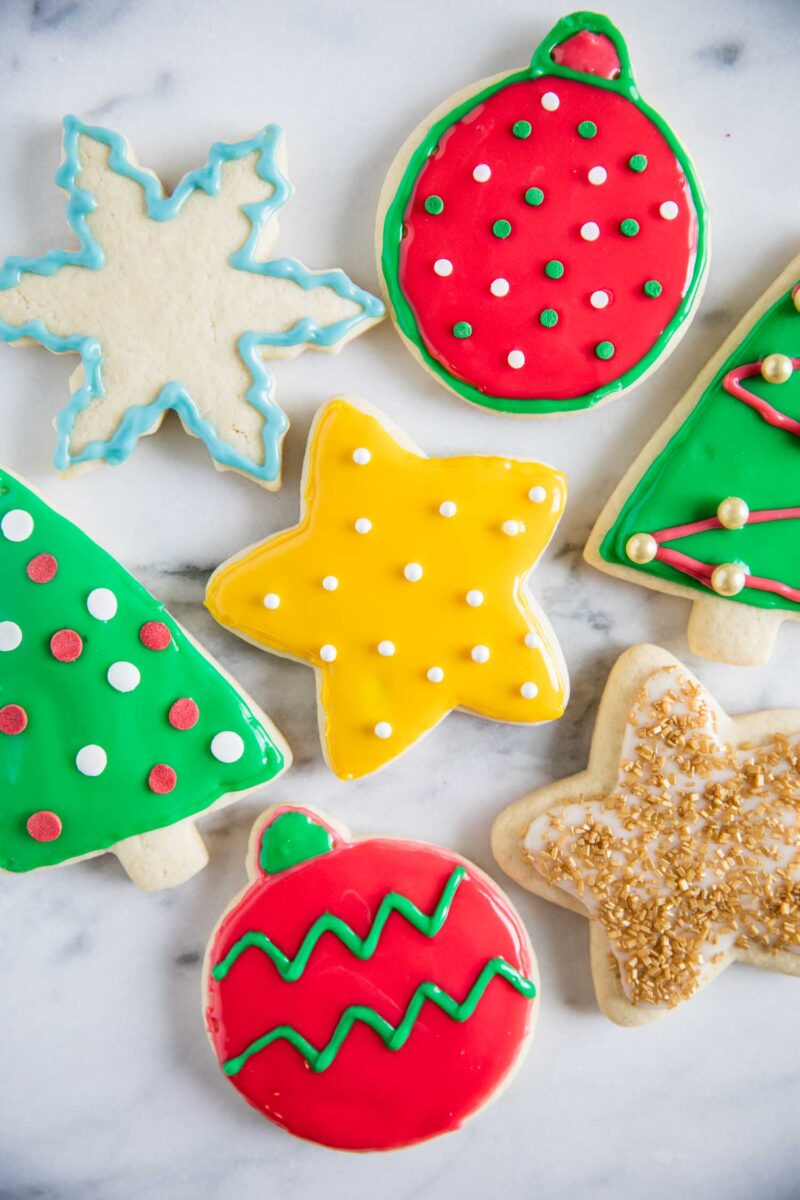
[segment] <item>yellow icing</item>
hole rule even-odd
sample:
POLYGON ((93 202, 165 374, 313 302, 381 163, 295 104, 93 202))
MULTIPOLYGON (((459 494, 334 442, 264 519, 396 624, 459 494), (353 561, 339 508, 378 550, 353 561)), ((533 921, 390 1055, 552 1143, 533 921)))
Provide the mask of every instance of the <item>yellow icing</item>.
POLYGON ((396 431, 390 432, 378 412, 337 397, 320 410, 310 435, 304 477, 304 509, 300 524, 259 544, 221 566, 210 580, 206 604, 216 619, 249 640, 317 667, 328 762, 339 777, 350 779, 373 772, 403 751, 454 708, 466 708, 496 720, 535 723, 560 717, 567 700, 566 674, 554 635, 524 589, 525 578, 548 543, 565 505, 565 476, 546 465, 491 456, 427 458, 396 431), (489 648, 488 661, 473 660, 475 646, 489 648), (437 667, 445 674, 441 682, 431 682, 427 672, 437 667), (439 507, 448 502, 457 506, 454 516, 443 516, 439 507), (527 699, 521 690, 524 684, 535 684, 536 695, 527 699), (322 647, 335 647, 335 659, 323 661, 322 647), (369 461, 359 464, 353 456, 356 451, 369 451, 369 461), (477 591, 484 601, 475 607, 465 597, 477 591), (366 518, 370 531, 357 533, 356 522, 366 518), (383 655, 377 647, 391 642, 395 653, 383 655), (326 589, 322 581, 334 577, 338 586, 326 589))

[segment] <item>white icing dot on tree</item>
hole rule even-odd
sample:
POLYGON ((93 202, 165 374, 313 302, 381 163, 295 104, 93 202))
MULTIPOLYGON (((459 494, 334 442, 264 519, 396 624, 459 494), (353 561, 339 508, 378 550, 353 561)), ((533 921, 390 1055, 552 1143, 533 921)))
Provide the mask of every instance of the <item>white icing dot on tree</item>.
POLYGON ((490 657, 490 652, 487 646, 478 644, 471 649, 471 657, 474 662, 482 664, 487 662, 490 657))
POLYGON ((115 594, 108 588, 102 587, 93 589, 87 597, 86 606, 90 615, 99 621, 108 621, 114 618, 117 612, 118 604, 115 594))
POLYGON ((509 293, 510 287, 509 281, 501 276, 491 281, 490 288, 491 293, 496 297, 504 297, 509 293))
POLYGON ((338 577, 331 575, 323 577, 322 586, 327 591, 335 591, 339 585, 338 577))
POLYGON ((78 751, 75 761, 78 771, 87 777, 97 777, 103 773, 107 765, 107 756, 102 746, 91 744, 83 747, 78 751))
POLYGON ((233 763, 241 759, 245 748, 243 739, 239 734, 233 731, 221 731, 213 737, 210 746, 212 755, 219 761, 223 763, 233 763))
POLYGON ((502 522, 502 530, 504 534, 511 537, 516 536, 521 532, 522 526, 520 522, 516 520, 510 519, 502 522))
POLYGON ((605 168, 599 165, 591 167, 588 173, 588 181, 594 185, 601 185, 607 181, 607 172, 605 168))
POLYGON ((22 640, 22 632, 19 626, 15 623, 11 621, 0 621, 0 651, 4 652, 15 650, 20 644, 22 640))
POLYGON ((479 589, 472 589, 466 593, 466 602, 471 607, 480 607, 484 601, 484 595, 479 589))
POLYGON ((323 662, 330 663, 334 661, 337 657, 337 650, 335 646, 331 644, 324 644, 320 649, 320 657, 323 662))
POLYGON ((370 532, 372 528, 372 523, 368 518, 360 517, 355 522, 354 527, 357 533, 364 535, 370 532))
POLYGON ((107 680, 111 687, 120 692, 125 693, 132 691, 139 685, 141 678, 140 670, 132 663, 125 661, 118 661, 110 665, 107 674, 107 680))
POLYGON ((441 277, 447 277, 451 275, 453 271, 453 264, 449 259, 441 258, 435 261, 433 265, 434 272, 441 277))
POLYGON ((525 646, 530 649, 536 649, 540 648, 540 640, 537 634, 530 630, 525 636, 524 641, 525 646))
POLYGON ((393 733, 392 727, 387 721, 379 721, 374 728, 374 732, 377 737, 383 740, 388 739, 393 733))
POLYGON ((406 580, 410 582, 417 582, 423 577, 423 568, 419 563, 413 562, 405 565, 403 574, 406 580))
POLYGON ((659 208, 660 215, 666 220, 673 220, 678 216, 679 210, 678 204, 674 201, 670 200, 662 203, 659 208))
POLYGON ((5 514, 0 522, 0 530, 6 539, 13 542, 21 542, 27 540, 33 532, 34 524, 33 517, 24 509, 12 509, 5 514))
POLYGON ((540 485, 536 485, 529 490, 528 497, 531 502, 538 504, 544 502, 547 494, 545 488, 540 485))
POLYGON ((490 179, 492 174, 490 166, 484 162, 475 166, 473 170, 473 179, 476 181, 481 183, 486 182, 490 179))
POLYGON ((589 241, 593 241, 597 240, 600 234, 598 223, 590 221, 583 224, 580 229, 580 235, 583 240, 589 241))
POLYGON ((274 593, 269 593, 264 596, 263 604, 266 609, 273 610, 277 609, 280 605, 280 598, 278 594, 274 593))
POLYGON ((518 369, 524 366, 525 362, 525 356, 523 351, 518 349, 513 349, 508 355, 507 359, 508 365, 514 369, 518 369))
POLYGON ((598 289, 591 293, 590 298, 590 303, 594 309, 603 309, 607 307, 609 303, 609 296, 606 291, 598 289))
POLYGON ((560 100, 558 96, 555 92, 549 91, 543 94, 541 98, 541 105, 546 111, 553 112, 559 108, 560 104, 560 100))
POLYGON ((520 688, 520 692, 523 698, 530 700, 535 698, 538 694, 538 686, 533 682, 529 681, 523 683, 520 688))
POLYGON ((354 450, 352 457, 355 464, 360 465, 365 465, 369 463, 371 459, 371 453, 367 448, 361 447, 354 450))
POLYGON ((396 649, 394 643, 388 640, 382 640, 378 645, 378 652, 381 656, 386 657, 394 656, 396 649))
POLYGON ((439 512, 443 517, 450 518, 456 514, 457 510, 457 505, 452 501, 443 501, 439 507, 439 512))
POLYGON ((432 666, 427 672, 427 679, 433 683, 441 683, 444 679, 444 672, 442 668, 437 666, 432 666))

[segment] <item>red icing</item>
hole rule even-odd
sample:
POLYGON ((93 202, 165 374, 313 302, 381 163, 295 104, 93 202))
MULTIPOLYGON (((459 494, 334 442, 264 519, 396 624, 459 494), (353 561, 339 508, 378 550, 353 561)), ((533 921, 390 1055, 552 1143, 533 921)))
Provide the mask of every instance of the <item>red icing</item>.
MULTIPOLYGON (((286 955, 294 956, 315 920, 327 910, 347 921, 359 937, 366 937, 386 892, 400 891, 427 913, 431 913, 456 865, 468 868, 442 930, 428 939, 393 912, 373 956, 364 962, 356 958, 329 932, 320 939, 301 978, 286 983, 264 953, 248 948, 222 982, 209 975, 206 1022, 218 1058, 225 1062, 275 1026, 287 1022, 319 1048, 327 1044, 344 1010, 356 1003, 370 1006, 396 1026, 420 982, 434 980, 460 1002, 465 998, 487 960, 499 955, 529 978, 533 969, 526 936, 518 917, 493 883, 454 853, 417 842, 377 839, 342 844, 339 840, 333 850, 273 876, 261 876, 226 915, 211 939, 210 960, 213 967, 248 929, 262 929, 286 955)), ((390 1051, 373 1030, 357 1023, 326 1071, 314 1072, 295 1047, 281 1040, 255 1054, 230 1081, 262 1114, 296 1135, 338 1148, 358 1150, 398 1148, 456 1128, 490 1098, 514 1066, 530 1029, 534 1006, 504 980, 493 978, 471 1018, 459 1024, 427 1002, 405 1046, 390 1051)))
POLYGON ((163 622, 155 621, 148 621, 141 627, 139 636, 143 645, 150 650, 159 651, 166 649, 171 644, 171 635, 169 629, 163 622))
POLYGON ((167 794, 174 790, 177 782, 177 774, 173 767, 166 764, 160 763, 153 766, 148 777, 148 785, 151 791, 157 794, 167 794))
POLYGON ((61 662, 70 663, 78 659, 83 651, 83 641, 78 633, 70 629, 62 629, 55 633, 50 640, 50 648, 54 658, 61 662))
MULTIPOLYGON (((741 384, 740 380, 760 376, 762 360, 759 361, 734 368, 727 373, 723 380, 723 387, 728 393, 755 410, 762 419, 773 426, 800 437, 800 422, 781 412, 766 400, 745 388, 741 384)), ((791 362, 796 370, 800 367, 800 358, 792 358, 791 362)))
POLYGON ((575 71, 594 75, 609 80, 615 79, 620 75, 621 65, 619 56, 612 40, 605 35, 593 33, 588 30, 582 30, 553 49, 551 56, 554 62, 575 71))
POLYGON ((46 810, 42 810, 34 813, 29 817, 26 823, 27 832, 33 840, 40 842, 50 842, 56 840, 61 834, 63 828, 62 821, 56 813, 46 810))
POLYGON ((504 86, 442 135, 438 151, 425 164, 410 197, 400 255, 400 283, 430 354, 450 372, 488 395, 516 399, 568 399, 591 393, 633 369, 651 349, 679 308, 692 274, 699 228, 689 185, 675 154, 655 124, 634 104, 616 92, 577 81, 547 76, 504 86), (580 238, 580 227, 591 220, 600 226, 600 237, 591 243, 580 238), (544 276, 545 263, 553 259, 563 262, 566 273, 558 280, 544 276), (607 290, 612 300, 605 309, 594 309, 588 299, 595 290, 607 290), (551 306, 560 314, 554 328, 542 327, 538 313, 551 306), (600 165, 609 173, 605 183, 593 186, 586 177, 590 168, 600 165), (445 209, 438 215, 428 214, 423 205, 429 195, 441 196, 445 209), (491 228, 497 219, 510 220, 513 232, 506 238, 495 237, 491 228), (624 218, 634 218, 641 228, 635 237, 625 237, 618 228, 624 218), (666 221, 658 211, 666 199, 679 203, 678 217, 666 221), (496 278, 507 279, 511 288, 505 297, 492 296, 489 285, 496 278), (510 127, 521 118, 533 125, 529 138, 514 137, 510 127), (532 185, 544 190, 544 202, 533 208, 523 197, 532 185), (614 343, 615 356, 603 361, 594 352, 601 340, 614 343), (489 164, 492 178, 481 184, 471 177, 475 165, 489 164), (597 136, 583 139, 575 130, 586 119, 597 124, 597 136), (541 96, 555 91, 561 103, 554 113, 542 108, 541 96), (432 264, 442 257, 454 263, 451 275, 439 277, 432 264), (520 370, 508 366, 507 355, 520 348, 527 358, 520 370), (645 295, 642 285, 653 278, 664 288, 657 299, 645 295), (471 337, 454 338, 453 325, 461 320, 472 324, 471 337), (642 173, 627 166, 633 154, 645 154, 649 163, 642 173))
POLYGON ((17 704, 8 704, 0 709, 0 732, 9 735, 16 735, 24 731, 28 723, 28 717, 24 708, 17 704))
POLYGON ((199 718, 199 709, 195 701, 190 698, 182 698, 175 701, 170 708, 168 718, 171 725, 177 730, 184 731, 195 726, 199 718))
POLYGON ((58 561, 51 553, 40 553, 30 560, 26 569, 29 579, 33 582, 40 584, 50 583, 58 571, 58 561))

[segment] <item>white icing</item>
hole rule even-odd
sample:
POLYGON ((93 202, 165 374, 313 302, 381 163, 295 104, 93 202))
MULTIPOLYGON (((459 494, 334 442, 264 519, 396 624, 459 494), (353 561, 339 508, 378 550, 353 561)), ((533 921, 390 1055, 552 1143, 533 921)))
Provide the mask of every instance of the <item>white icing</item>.
POLYGON ((327 591, 335 591, 339 585, 338 577, 331 575, 323 577, 322 584, 323 588, 327 591))
POLYGON ((325 644, 319 649, 320 657, 323 662, 330 663, 336 659, 337 655, 337 650, 335 646, 331 644, 325 644))
POLYGON ((511 519, 503 521, 502 526, 502 532, 508 536, 516 536, 521 532, 523 527, 519 521, 511 519))
POLYGON ((528 497, 531 502, 538 504, 544 502, 547 494, 545 488, 540 485, 536 485, 529 490, 528 497))
POLYGON ((540 639, 537 634, 530 630, 525 636, 524 641, 525 646, 531 649, 538 649, 541 645, 540 639))
POLYGON ((418 562, 412 562, 405 565, 403 574, 406 580, 410 582, 417 582, 423 577, 423 568, 418 562))
POLYGON ((385 721, 379 721, 374 728, 374 732, 377 737, 383 740, 387 739, 392 736, 392 725, 385 721))
POLYGON ((371 453, 367 448, 361 447, 354 450, 352 457, 355 464, 360 465, 365 465, 369 463, 371 459, 371 453))
POLYGON ((482 605, 484 601, 484 596, 481 590, 473 589, 466 593, 466 601, 469 606, 474 607, 478 607, 482 605))
POLYGON ((75 763, 79 772, 88 777, 97 777, 103 773, 107 765, 107 755, 104 749, 99 745, 91 744, 81 748, 76 755, 75 763))
POLYGON ((471 657, 474 662, 483 664, 488 661, 490 657, 490 651, 487 646, 478 644, 471 649, 471 657))
POLYGON ((601 185, 607 181, 607 171, 603 166, 597 165, 589 169, 587 177, 589 182, 594 185, 601 185))
POLYGON ((520 686, 520 693, 524 699, 534 699, 538 694, 538 687, 534 682, 526 681, 520 686))
POLYGON ((553 112, 559 108, 560 104, 560 100, 558 96, 555 92, 549 91, 543 94, 541 98, 541 105, 546 111, 553 112))
POLYGON ((580 229, 580 235, 583 240, 588 241, 594 241, 598 239, 600 234, 600 230, 598 225, 595 221, 584 222, 580 229))
POLYGON ((104 622, 113 619, 117 613, 118 603, 115 594, 109 588, 101 587, 92 590, 87 597, 86 606, 90 615, 96 619, 104 622))
POLYGON ((436 274, 441 277, 447 277, 451 275, 453 271, 453 263, 448 259, 444 258, 436 259, 433 265, 433 269, 436 274))
POLYGON ((372 528, 372 523, 368 518, 360 517, 355 522, 354 527, 356 532, 363 535, 369 533, 372 528))
POLYGON ((274 610, 278 608, 281 602, 278 594, 274 593, 269 593, 264 596, 263 603, 264 607, 270 610, 274 610))
POLYGON ((452 501, 443 501, 439 507, 439 512, 443 517, 450 518, 456 514, 457 510, 457 505, 452 501))
POLYGON ((474 180, 481 183, 486 182, 490 179, 492 174, 490 166, 484 162, 475 166, 472 173, 474 180))
POLYGON ((673 220, 678 216, 679 210, 678 204, 675 201, 669 200, 661 203, 659 210, 661 217, 666 220, 673 220))
POLYGON ((210 746, 211 753, 217 760, 223 763, 233 763, 241 759, 245 748, 243 739, 239 734, 233 731, 220 731, 212 739, 210 746))
POLYGON ((604 290, 599 289, 592 292, 590 296, 590 303, 594 309, 603 309, 608 306, 610 298, 608 293, 604 290))
POLYGON ((19 626, 14 622, 6 620, 7 621, 0 621, 0 652, 11 651, 17 648, 20 644, 22 640, 22 632, 19 626))
POLYGON ((523 351, 519 349, 513 349, 507 356, 508 365, 514 369, 518 369, 525 365, 525 356, 523 351))
POLYGON ((501 276, 491 281, 490 288, 491 293, 496 297, 504 297, 509 293, 510 287, 509 281, 501 276))
POLYGON ((444 679, 444 672, 442 668, 437 666, 432 666, 427 672, 427 679, 433 683, 441 683, 444 679))
POLYGON ((34 526, 33 517, 24 509, 12 509, 5 514, 0 522, 0 530, 6 539, 13 542, 21 542, 27 540, 33 532, 34 526))
POLYGON ((386 657, 394 656, 396 649, 394 643, 389 640, 382 640, 378 645, 378 652, 381 656, 386 657))
POLYGON ((139 685, 141 678, 141 673, 135 665, 127 661, 118 661, 111 664, 107 672, 107 680, 111 687, 120 692, 125 693, 132 691, 139 685))

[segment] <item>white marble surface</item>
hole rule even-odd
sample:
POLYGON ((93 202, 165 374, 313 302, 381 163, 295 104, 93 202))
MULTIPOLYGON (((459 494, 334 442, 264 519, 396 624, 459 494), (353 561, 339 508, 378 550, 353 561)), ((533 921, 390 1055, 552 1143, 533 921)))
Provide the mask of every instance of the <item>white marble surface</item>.
MULTIPOLYGON (((676 126, 698 163, 712 213, 714 250, 709 286, 695 323, 674 356, 635 394, 603 411, 544 423, 504 420, 470 408, 441 390, 413 363, 388 323, 334 358, 310 355, 276 369, 279 397, 291 416, 285 487, 276 497, 233 475, 216 475, 201 444, 184 437, 175 421, 141 444, 129 464, 62 483, 51 468, 51 419, 66 398, 68 365, 41 352, 0 349, 0 458, 32 479, 150 585, 266 706, 293 746, 297 766, 268 797, 315 803, 358 830, 417 836, 452 845, 492 870, 487 835, 496 810, 525 791, 583 765, 602 680, 618 652, 633 640, 652 639, 687 657, 731 710, 798 703, 799 629, 785 627, 771 667, 747 671, 694 662, 684 642, 688 605, 598 575, 581 562, 580 547, 612 484, 734 322, 797 249, 800 160, 796 147, 800 29, 792 0, 677 0, 662 4, 614 0, 606 7, 627 33, 644 95, 676 126), (572 490, 567 514, 534 582, 562 641, 574 685, 569 712, 559 724, 533 731, 456 715, 387 772, 353 786, 338 783, 323 765, 315 730, 313 672, 248 648, 216 627, 200 606, 206 575, 228 553, 295 520, 304 437, 316 405, 342 388, 378 403, 431 453, 486 449, 541 457, 567 470, 572 490)), ((395 1156, 354 1158, 298 1143, 259 1119, 224 1082, 205 1041, 199 998, 199 959, 216 916, 242 882, 247 830, 263 803, 257 796, 204 823, 213 856, 209 869, 180 889, 151 898, 137 893, 111 858, 0 883, 3 941, 0 963, 0 1197, 4 1200, 131 1200, 236 1200, 437 1196, 662 1197, 788 1200, 797 1195, 798 981, 736 967, 678 1014, 641 1031, 617 1030, 595 1009, 582 919, 513 890, 538 950, 543 980, 541 1024, 529 1059, 508 1094, 462 1133, 395 1156)), ((246 134, 269 120, 286 125, 296 197, 282 221, 282 249, 316 266, 339 264, 373 290, 372 222, 379 185, 399 143, 427 111, 456 88, 523 62, 561 12, 540 0, 404 0, 240 0, 169 3, 152 0, 6 0, 0 7, 0 253, 40 251, 64 239, 63 200, 51 182, 59 151, 59 119, 66 110, 113 125, 130 136, 142 160, 171 180, 203 159, 210 140, 246 134)))

